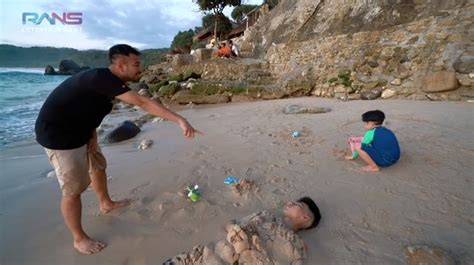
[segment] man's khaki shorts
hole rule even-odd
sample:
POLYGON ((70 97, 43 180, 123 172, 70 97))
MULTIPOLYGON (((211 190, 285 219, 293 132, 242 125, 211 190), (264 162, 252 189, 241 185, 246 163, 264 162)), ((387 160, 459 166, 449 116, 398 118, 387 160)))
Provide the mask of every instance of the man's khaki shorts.
POLYGON ((98 145, 95 151, 91 152, 87 152, 87 145, 75 149, 65 150, 57 150, 45 149, 48 156, 49 160, 55 171, 63 196, 73 196, 78 195, 85 191, 91 182, 90 178, 90 174, 96 171, 106 170, 107 165, 106 160, 101 151, 98 145))

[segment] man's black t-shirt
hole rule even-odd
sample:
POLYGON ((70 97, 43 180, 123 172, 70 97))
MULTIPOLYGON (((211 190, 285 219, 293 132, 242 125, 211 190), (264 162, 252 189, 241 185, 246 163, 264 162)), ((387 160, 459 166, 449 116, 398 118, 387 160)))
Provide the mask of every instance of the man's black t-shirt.
POLYGON ((103 119, 112 109, 112 100, 117 96, 130 90, 123 81, 116 76, 107 68, 98 68, 79 73, 67 79, 51 92, 40 110, 35 126, 36 140, 44 147, 55 150, 64 150, 77 148, 88 143, 92 136, 94 130, 99 126, 103 119))

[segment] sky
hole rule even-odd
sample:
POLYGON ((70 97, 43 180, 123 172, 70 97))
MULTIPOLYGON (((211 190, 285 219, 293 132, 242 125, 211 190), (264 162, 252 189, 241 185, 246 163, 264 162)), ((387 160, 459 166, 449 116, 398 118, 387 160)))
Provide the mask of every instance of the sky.
MULTIPOLYGON (((203 15, 200 11, 197 4, 190 0, 142 0, 138 1, 126 0, 85 0, 81 1, 61 0, 0 0, 0 43, 28 47, 35 46, 68 47, 82 50, 89 49, 100 49, 105 50, 114 44, 126 43, 140 49, 169 47, 175 35, 180 31, 184 31, 201 25, 201 19, 203 15), (71 16, 68 22, 80 22, 73 17, 82 18, 82 24, 64 24, 56 19, 54 25, 46 18, 40 20, 44 13, 51 18, 54 12, 61 17, 66 13, 71 16), (35 18, 39 25, 32 23, 35 18), (83 13, 78 15, 68 13, 83 13)), ((242 0, 246 4, 261 4, 263 0, 242 0)), ((230 17, 231 8, 227 7, 224 13, 230 17)))

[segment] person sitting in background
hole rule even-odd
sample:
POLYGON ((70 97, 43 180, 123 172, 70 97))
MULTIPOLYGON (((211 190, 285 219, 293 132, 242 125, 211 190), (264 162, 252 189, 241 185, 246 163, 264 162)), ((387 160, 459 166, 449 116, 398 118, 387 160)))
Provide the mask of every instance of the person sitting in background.
POLYGON ((294 202, 289 202, 284 205, 283 210, 267 210, 253 214, 244 218, 239 221, 234 221, 226 226, 227 238, 218 242, 213 246, 211 245, 204 246, 200 245, 194 247, 191 251, 180 254, 164 262, 163 265, 188 265, 221 264, 301 264, 306 257, 306 248, 304 243, 296 232, 303 230, 311 229, 317 226, 321 219, 320 210, 314 201, 308 197, 304 197, 294 202))
POLYGON ((222 46, 219 48, 217 56, 223 58, 221 57, 230 58, 231 56, 231 51, 229 46, 224 42, 220 45, 222 46))
POLYGON ((216 41, 213 37, 210 41, 210 43, 205 46, 207 49, 215 49, 216 47, 216 41))
POLYGON ((228 40, 229 46, 231 50, 231 56, 234 57, 240 57, 240 51, 237 45, 234 44, 232 40, 228 40))

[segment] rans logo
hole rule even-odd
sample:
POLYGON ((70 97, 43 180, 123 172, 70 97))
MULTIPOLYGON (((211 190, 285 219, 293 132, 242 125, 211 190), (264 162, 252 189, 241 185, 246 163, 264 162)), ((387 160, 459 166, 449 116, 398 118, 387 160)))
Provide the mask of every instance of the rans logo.
POLYGON ((56 25, 56 20, 59 20, 62 24, 69 25, 78 25, 82 24, 82 12, 64 12, 61 16, 54 12, 51 13, 51 16, 46 13, 41 14, 32 12, 23 12, 22 15, 22 20, 23 24, 31 23, 36 25, 40 25, 44 20, 48 21, 50 25, 56 25))

